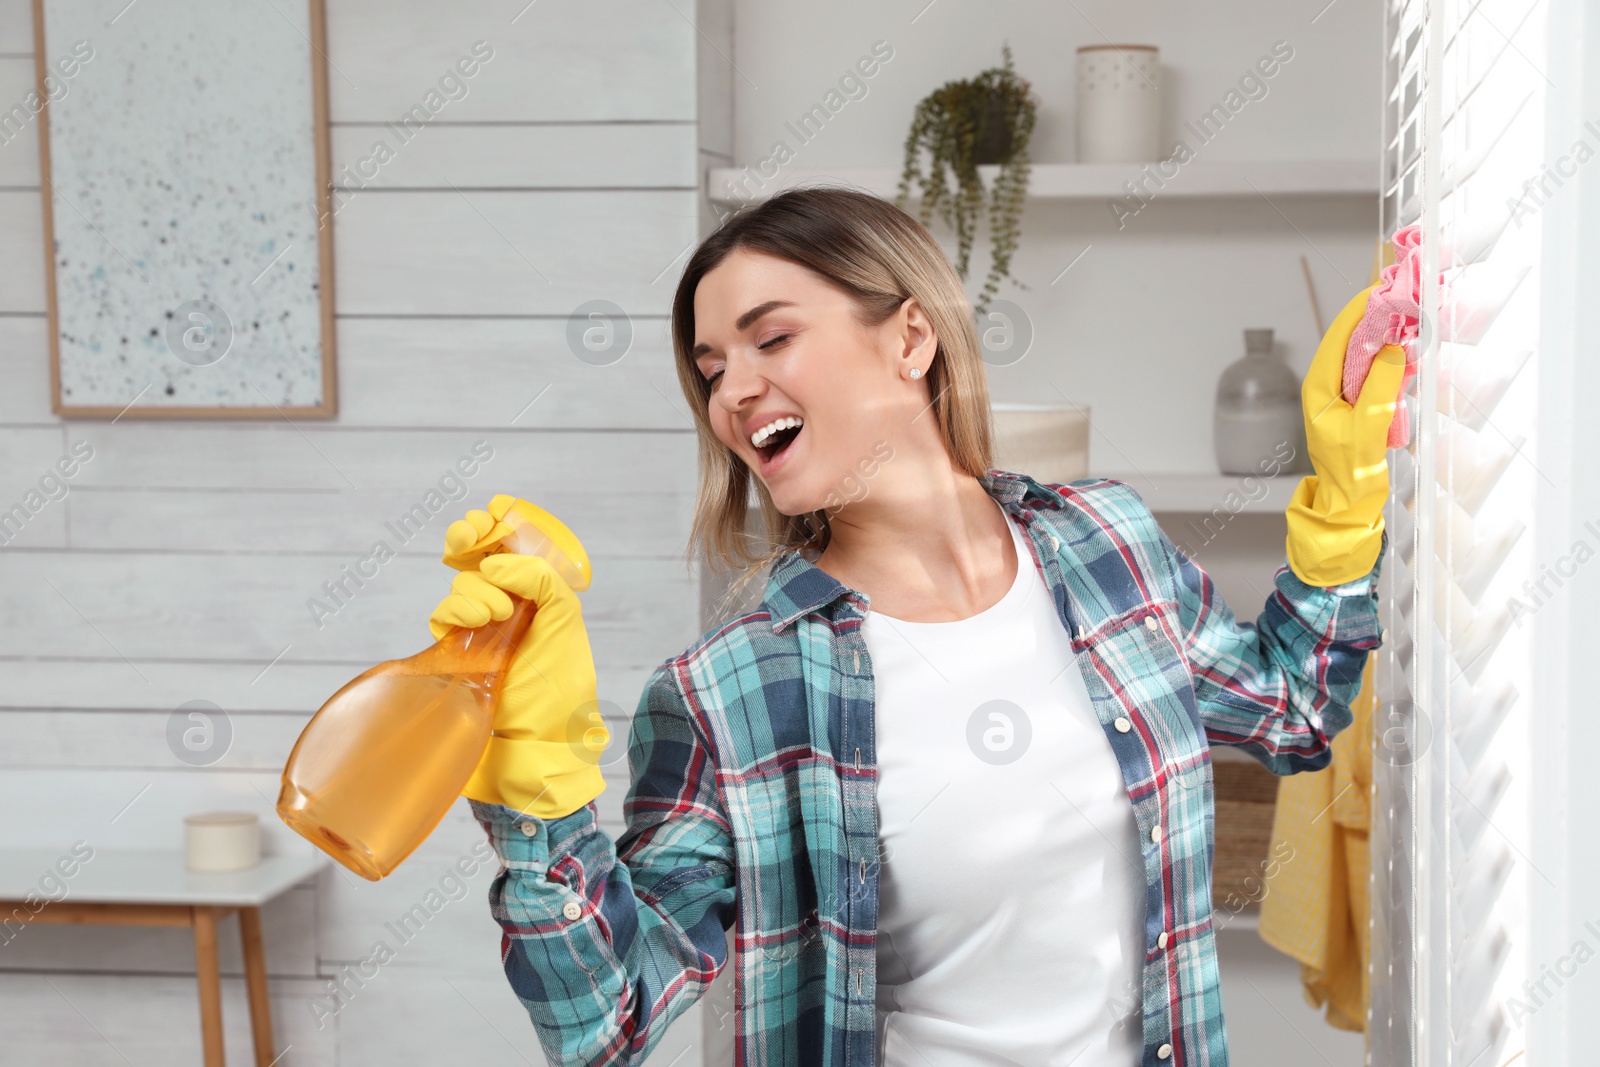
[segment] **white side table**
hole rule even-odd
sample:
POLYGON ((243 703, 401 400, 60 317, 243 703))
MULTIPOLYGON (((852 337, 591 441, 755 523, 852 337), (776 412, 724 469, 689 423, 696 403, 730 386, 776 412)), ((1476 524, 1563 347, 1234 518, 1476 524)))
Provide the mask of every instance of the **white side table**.
POLYGON ((72 877, 62 877, 55 864, 68 855, 66 850, 0 849, 0 925, 9 930, 29 922, 191 927, 194 933, 205 1067, 224 1067, 220 974, 217 950, 217 922, 231 912, 238 911, 257 1067, 271 1067, 275 1060, 259 909, 265 903, 317 872, 327 861, 319 855, 265 856, 257 866, 237 872, 207 873, 188 871, 183 851, 95 849, 91 860, 78 862, 72 877), (68 887, 64 898, 41 905, 40 878, 50 872, 68 887))

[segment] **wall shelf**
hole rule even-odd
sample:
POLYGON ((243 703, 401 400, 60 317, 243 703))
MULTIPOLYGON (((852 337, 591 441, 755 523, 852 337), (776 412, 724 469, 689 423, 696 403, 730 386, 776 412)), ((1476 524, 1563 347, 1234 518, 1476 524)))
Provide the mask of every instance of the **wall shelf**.
MULTIPOLYGON (((1031 199, 1120 199, 1130 196, 1125 184, 1148 176, 1144 198, 1249 198, 1283 196, 1379 197, 1379 163, 1375 160, 1266 160, 1244 161, 1194 159, 1184 164, 1171 164, 1163 170, 1158 164, 1034 164, 1031 169, 1028 194, 1031 199)), ((759 202, 786 188, 821 184, 846 185, 892 199, 898 189, 900 168, 789 168, 768 179, 749 167, 707 169, 707 193, 713 202, 728 206, 759 202)), ((991 188, 999 167, 983 166, 978 169, 986 188, 991 188)))
POLYGON ((1259 903, 1234 913, 1226 908, 1216 908, 1213 913, 1213 927, 1215 933, 1222 933, 1227 931, 1250 932, 1259 936, 1261 916, 1259 903))
MULTIPOLYGON (((1287 507, 1295 489, 1304 474, 1285 474, 1270 478, 1184 472, 1101 472, 1090 476, 1116 479, 1132 485, 1154 513, 1210 513, 1214 508, 1241 514, 1282 514, 1287 507), (1236 493, 1237 497, 1230 502, 1229 493, 1236 493)), ((753 509, 759 508, 756 484, 753 478, 749 487, 748 506, 753 509)))
POLYGON ((1296 487, 1305 475, 1284 473, 1273 477, 1260 477, 1184 472, 1101 472, 1094 475, 1126 482, 1138 492, 1153 512, 1208 513, 1217 508, 1237 514, 1281 514, 1287 507, 1296 487))

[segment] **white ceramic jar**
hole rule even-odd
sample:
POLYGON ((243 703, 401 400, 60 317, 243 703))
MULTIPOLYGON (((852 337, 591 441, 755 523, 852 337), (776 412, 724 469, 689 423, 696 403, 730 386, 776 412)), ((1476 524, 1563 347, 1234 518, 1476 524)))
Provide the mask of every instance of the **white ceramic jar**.
POLYGON ((211 812, 185 816, 185 841, 186 865, 190 870, 213 872, 240 870, 255 866, 260 860, 260 821, 257 815, 247 812, 211 812))
POLYGON ((1084 163, 1159 162, 1160 106, 1159 52, 1157 46, 1128 44, 1087 45, 1077 49, 1077 162, 1084 163))

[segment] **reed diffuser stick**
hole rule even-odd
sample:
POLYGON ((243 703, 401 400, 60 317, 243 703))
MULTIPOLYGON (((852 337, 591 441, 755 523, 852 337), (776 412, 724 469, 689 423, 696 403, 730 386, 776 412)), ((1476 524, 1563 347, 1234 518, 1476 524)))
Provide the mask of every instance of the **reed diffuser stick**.
POLYGON ((1318 338, 1324 334, 1324 327, 1320 307, 1306 256, 1301 254, 1300 259, 1316 325, 1318 338))

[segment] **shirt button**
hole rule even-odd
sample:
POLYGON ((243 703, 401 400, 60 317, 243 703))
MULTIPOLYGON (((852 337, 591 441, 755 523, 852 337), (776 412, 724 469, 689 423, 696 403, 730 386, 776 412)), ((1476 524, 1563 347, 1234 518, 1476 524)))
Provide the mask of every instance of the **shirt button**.
POLYGON ((538 824, 530 820, 526 820, 518 823, 518 829, 526 836, 532 837, 536 835, 538 831, 538 824))
POLYGON ((1164 1043, 1157 1049, 1157 1057, 1160 1059, 1166 1059, 1170 1057, 1172 1051, 1172 1047, 1169 1043, 1164 1043))
POLYGON ((563 905, 562 911, 565 917, 570 920, 576 920, 580 918, 582 914, 582 907, 577 901, 569 901, 563 905))
POLYGON ((1157 630, 1159 628, 1159 624, 1154 615, 1145 616, 1145 624, 1147 628, 1153 631, 1157 630))
POLYGON ((1163 949, 1167 946, 1170 937, 1166 931, 1162 931, 1158 937, 1157 944, 1158 948, 1163 949))
POLYGON ((1162 836, 1162 830, 1160 825, 1156 825, 1151 829, 1150 836, 1152 842, 1159 843, 1162 836))
POLYGON ((1059 540, 1053 533, 1050 538, 1052 550, 1058 550, 1059 546, 1059 540))
POLYGON ((1125 733, 1131 729, 1131 724, 1130 720, 1123 716, 1118 716, 1114 721, 1114 726, 1117 731, 1125 733))

